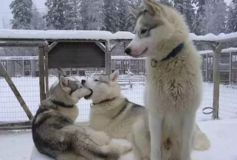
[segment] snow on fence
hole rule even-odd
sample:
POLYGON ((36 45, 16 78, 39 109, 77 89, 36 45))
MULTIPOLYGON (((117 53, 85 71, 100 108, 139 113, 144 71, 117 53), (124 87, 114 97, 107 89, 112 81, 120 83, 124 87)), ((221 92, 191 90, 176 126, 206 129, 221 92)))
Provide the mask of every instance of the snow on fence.
MULTIPOLYGON (((204 80, 204 84, 203 101, 197 113, 197 120, 200 121, 221 118, 237 118, 237 48, 222 49, 222 45, 224 42, 228 42, 237 38, 237 33, 232 33, 230 34, 221 34, 217 36, 210 34, 204 36, 190 35, 192 40, 206 43, 210 45, 212 50, 199 51, 203 58, 203 63, 202 68, 204 80), (221 55, 228 55, 228 61, 222 62, 225 57, 221 55), (203 108, 205 113, 211 112, 209 114, 203 114, 203 108)), ((40 73, 38 56, 1 56, 0 60, 10 76, 16 87, 19 91, 33 115, 34 115, 40 102, 41 93, 40 82, 45 79, 39 78, 40 73)), ((124 41, 131 40, 134 35, 128 32, 118 32, 114 34, 106 31, 35 31, 13 30, 0 30, 0 46, 8 46, 13 44, 17 46, 18 42, 25 42, 29 43, 30 41, 39 42, 49 41, 92 40, 103 40, 107 41, 112 40, 124 41)), ((0 122, 10 122, 23 121, 27 120, 27 117, 4 78, 0 76, 0 122)), ((122 93, 132 101, 139 104, 143 105, 143 95, 145 79, 145 73, 139 71, 135 74, 129 71, 125 75, 122 71, 119 81, 122 89, 122 93)), ((142 68, 144 64, 144 59, 136 59, 126 56, 111 56, 105 60, 112 61, 106 64, 116 63, 114 65, 118 68, 125 70, 129 68, 129 64, 134 63, 138 60, 142 60, 136 63, 137 68, 142 68)), ((78 121, 87 121, 89 117, 90 101, 82 100, 77 104, 80 110, 78 121)), ((85 75, 78 76, 81 72, 80 68, 75 70, 72 68, 68 68, 67 73, 76 75, 80 79, 84 78, 85 75)), ((48 84, 49 86, 58 78, 51 73, 48 78, 48 84)), ((111 49, 116 45, 115 43, 112 48, 109 44, 104 45, 106 51, 111 49)), ((89 75, 96 70, 88 71, 89 75)))

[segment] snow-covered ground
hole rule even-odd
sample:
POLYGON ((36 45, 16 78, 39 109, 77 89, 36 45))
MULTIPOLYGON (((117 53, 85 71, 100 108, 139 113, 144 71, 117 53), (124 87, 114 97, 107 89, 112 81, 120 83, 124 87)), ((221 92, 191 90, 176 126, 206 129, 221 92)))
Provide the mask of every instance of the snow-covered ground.
MULTIPOLYGON (((198 123, 200 127, 207 135, 210 140, 211 144, 211 148, 207 151, 201 152, 194 151, 192 155, 192 160, 237 160, 237 147, 236 149, 237 140, 236 136, 237 130, 237 119, 230 119, 232 120, 227 120, 207 121, 198 123)), ((32 140, 31 133, 29 132, 22 132, 24 133, 6 134, 0 134, 0 160, 30 160, 31 155, 34 147, 32 140)), ((43 158, 44 156, 39 155, 38 153, 34 152, 31 160, 47 160, 43 158)), ((133 155, 130 153, 122 158, 121 160, 133 160, 133 155)))
MULTIPOLYGON (((1 92, 0 101, 0 121, 12 121, 27 120, 27 117, 20 106, 18 102, 7 83, 6 83, 5 79, 0 79, 0 94, 1 92)), ((23 77, 21 78, 12 78, 13 81, 23 97, 23 98, 34 115, 38 107, 39 102, 39 78, 35 77, 36 78, 30 77, 23 77)), ((237 86, 228 86, 220 85, 220 118, 224 119, 229 118, 237 118, 237 86)), ((203 98, 202 103, 198 111, 197 116, 197 121, 211 120, 211 115, 204 115, 201 110, 205 107, 212 107, 213 95, 213 84, 209 83, 204 83, 204 87, 203 98)), ((143 97, 144 85, 135 84, 131 90, 128 85, 127 87, 122 86, 122 92, 129 100, 139 104, 143 105, 143 97)), ((80 110, 80 114, 77 121, 87 121, 89 117, 89 113, 90 105, 91 101, 87 101, 83 99, 78 102, 78 105, 80 110)), ((49 77, 49 86, 56 80, 56 77, 49 77)), ((83 77, 77 77, 80 79, 83 77)))
MULTIPOLYGON (((193 160, 207 160, 205 159, 214 160, 237 160, 237 151, 235 145, 237 141, 236 135, 237 131, 237 86, 228 86, 220 85, 220 117, 225 120, 211 121, 211 115, 204 115, 202 112, 202 108, 212 106, 213 94, 213 84, 209 83, 204 83, 204 90, 202 103, 197 114, 197 120, 201 128, 208 136, 211 142, 211 149, 204 152, 193 152, 193 160)), ((22 132, 20 133, 0 133, 0 160, 28 160, 30 159, 33 147, 31 132, 22 132)), ((10 121, 27 120, 26 116, 12 92, 4 79, 0 79, 0 94, 1 92, 0 101, 0 121, 10 121)), ((26 77, 22 78, 11 78, 19 90, 30 109, 34 114, 38 108, 39 100, 39 78, 26 77)), ((139 104, 143 104, 143 95, 144 85, 138 84, 134 84, 132 89, 127 86, 122 88, 123 94, 130 100, 139 104)), ((78 104, 80 110, 80 114, 77 121, 88 121, 90 105, 91 101, 81 100, 78 104)), ((125 156, 122 160, 132 160, 132 153, 125 156)), ((49 77, 50 86, 56 79, 56 77, 49 77)))

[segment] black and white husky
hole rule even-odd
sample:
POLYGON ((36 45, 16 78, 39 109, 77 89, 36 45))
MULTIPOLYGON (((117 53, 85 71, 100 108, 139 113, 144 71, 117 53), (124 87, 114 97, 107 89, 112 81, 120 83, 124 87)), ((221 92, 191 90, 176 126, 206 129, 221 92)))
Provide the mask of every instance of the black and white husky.
POLYGON ((131 146, 121 146, 111 141, 111 139, 103 132, 98 132, 86 126, 75 124, 74 123, 78 115, 78 108, 76 104, 81 98, 85 97, 89 97, 92 93, 92 91, 84 87, 76 78, 64 76, 62 70, 59 70, 59 77, 58 81, 54 83, 51 87, 49 91, 49 98, 41 102, 41 103, 33 120, 32 125, 32 134, 34 143, 36 147, 39 152, 57 160, 115 160, 119 159, 120 155, 130 150, 131 146))

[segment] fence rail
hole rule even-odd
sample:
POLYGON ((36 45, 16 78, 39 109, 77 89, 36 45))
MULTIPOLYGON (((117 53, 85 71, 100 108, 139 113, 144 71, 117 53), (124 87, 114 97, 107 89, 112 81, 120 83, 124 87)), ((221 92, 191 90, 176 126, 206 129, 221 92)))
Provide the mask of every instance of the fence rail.
MULTIPOLYGON (((203 51, 199 51, 203 58, 203 62, 202 66, 204 85, 203 97, 201 105, 197 113, 197 120, 202 121, 221 118, 237 118, 237 48, 222 49, 224 43, 234 39, 232 35, 231 39, 230 39, 221 37, 223 38, 214 40, 202 38, 202 39, 195 38, 210 45, 212 50, 203 51)), ((39 78, 39 56, 0 56, 0 61, 8 73, 12 81, 18 90, 32 114, 35 114, 40 102, 40 93, 48 86, 52 85, 57 78, 55 72, 51 69, 47 70, 49 74, 48 78, 44 77, 39 78), (48 84, 42 88, 39 82, 43 83, 47 79, 48 84)), ((111 70, 120 69, 120 76, 118 80, 122 90, 122 94, 127 97, 131 101, 139 104, 144 105, 143 96, 145 85, 145 66, 144 59, 136 59, 126 56, 113 56, 106 58, 106 64, 110 64, 111 70)), ((0 91, 2 95, 0 97, 0 129, 20 129, 18 128, 26 129, 27 127, 14 122, 19 122, 26 121, 27 117, 17 100, 17 99, 5 80, 0 73, 0 91), (5 125, 10 122, 11 122, 9 126, 5 125), (10 125, 14 123, 17 125, 10 125)), ((91 75, 95 72, 99 73, 107 71, 108 73, 108 68, 89 68, 64 68, 67 74, 75 76, 80 79, 84 78, 91 75)), ((80 113, 77 121, 81 122, 88 121, 89 115, 90 101, 82 100, 78 103, 80 113)), ((41 62, 46 60, 41 55, 41 62)), ((42 68, 46 66, 41 63, 42 68)))

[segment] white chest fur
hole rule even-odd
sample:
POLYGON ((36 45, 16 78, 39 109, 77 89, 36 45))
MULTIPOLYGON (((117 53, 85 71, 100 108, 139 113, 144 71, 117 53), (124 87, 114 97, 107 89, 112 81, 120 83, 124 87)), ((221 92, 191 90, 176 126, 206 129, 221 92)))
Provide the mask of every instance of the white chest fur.
POLYGON ((71 108, 58 107, 59 112, 65 116, 69 118, 70 118, 74 123, 77 117, 78 117, 79 111, 77 106, 75 105, 71 108))

